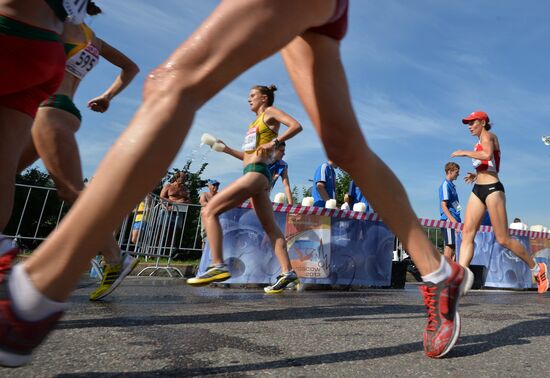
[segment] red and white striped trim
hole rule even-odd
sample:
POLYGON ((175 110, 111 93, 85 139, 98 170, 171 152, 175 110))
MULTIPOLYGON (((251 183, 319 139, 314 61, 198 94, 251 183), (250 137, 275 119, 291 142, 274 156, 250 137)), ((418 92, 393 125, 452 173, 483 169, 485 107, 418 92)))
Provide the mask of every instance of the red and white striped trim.
MULTIPOLYGON (((273 211, 294 214, 301 214, 325 216, 329 216, 333 218, 376 221, 382 221, 381 217, 376 213, 368 212, 369 213, 357 212, 350 210, 341 210, 324 208, 311 206, 289 205, 273 203, 273 211)), ((463 223, 453 223, 449 221, 429 219, 425 218, 419 218, 419 221, 422 226, 432 228, 452 228, 461 231, 464 227, 463 223)), ((532 239, 550 239, 550 232, 545 233, 539 232, 509 229, 510 235, 519 236, 526 236, 532 239)), ((481 226, 478 232, 492 232, 492 226, 481 226)), ((252 208, 251 202, 244 202, 241 207, 244 208, 252 208)))

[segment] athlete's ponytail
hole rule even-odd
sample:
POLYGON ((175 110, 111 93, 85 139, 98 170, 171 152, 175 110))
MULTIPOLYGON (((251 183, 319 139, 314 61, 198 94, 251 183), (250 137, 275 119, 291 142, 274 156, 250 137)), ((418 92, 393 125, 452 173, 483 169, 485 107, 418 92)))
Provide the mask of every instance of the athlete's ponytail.
POLYGON ((274 101, 274 93, 277 89, 277 87, 273 84, 268 86, 257 85, 252 88, 257 90, 264 95, 268 96, 268 106, 269 106, 273 105, 274 101))
POLYGON ((93 16, 103 13, 100 7, 96 5, 93 1, 90 0, 87 5, 86 11, 88 15, 93 16))

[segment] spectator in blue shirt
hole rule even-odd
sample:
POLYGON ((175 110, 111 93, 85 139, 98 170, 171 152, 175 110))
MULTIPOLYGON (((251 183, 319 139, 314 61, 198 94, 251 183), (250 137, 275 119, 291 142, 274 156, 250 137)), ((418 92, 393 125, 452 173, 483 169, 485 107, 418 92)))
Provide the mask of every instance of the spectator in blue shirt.
POLYGON ((289 181, 288 172, 288 164, 281 158, 284 156, 286 148, 286 144, 283 140, 279 145, 274 152, 273 155, 274 162, 268 166, 272 179, 272 190, 279 177, 281 177, 284 190, 287 201, 289 205, 293 205, 293 200, 289 181))
MULTIPOLYGON (((453 182, 458 178, 460 171, 459 165, 453 162, 448 162, 445 166, 445 179, 439 188, 440 214, 442 220, 447 220, 454 223, 461 222, 460 211, 461 213, 461 208, 456 188, 453 182)), ((440 228, 444 236, 444 255, 450 259, 455 259, 456 234, 455 229, 449 228, 440 228)))
POLYGON ((332 161, 328 160, 320 165, 316 170, 313 180, 312 194, 314 199, 314 206, 319 207, 325 207, 326 200, 332 199, 336 199, 336 176, 332 161))
POLYGON ((366 212, 370 211, 370 207, 368 202, 367 200, 363 195, 360 189, 356 184, 354 180, 351 180, 349 186, 348 194, 350 200, 349 205, 352 210, 355 203, 359 203, 361 202, 365 204, 366 208, 366 212))

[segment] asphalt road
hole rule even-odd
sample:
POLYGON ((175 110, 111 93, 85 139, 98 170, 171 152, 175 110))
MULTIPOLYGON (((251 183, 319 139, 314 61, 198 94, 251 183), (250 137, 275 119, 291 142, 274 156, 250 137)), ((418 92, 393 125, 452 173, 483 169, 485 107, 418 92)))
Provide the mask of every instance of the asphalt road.
POLYGON ((84 280, 71 298, 72 306, 52 335, 36 352, 31 365, 15 369, 0 369, 0 377, 86 377, 197 376, 388 377, 550 377, 550 294, 540 295, 533 291, 473 291, 463 301, 460 310, 463 321, 462 334, 457 346, 442 360, 432 360, 423 356, 421 339, 426 316, 416 284, 408 284, 405 290, 324 291, 285 292, 281 295, 264 295, 260 289, 224 288, 190 288, 178 279, 130 277, 109 297, 101 303, 90 303, 86 297, 93 288, 91 280, 84 280))

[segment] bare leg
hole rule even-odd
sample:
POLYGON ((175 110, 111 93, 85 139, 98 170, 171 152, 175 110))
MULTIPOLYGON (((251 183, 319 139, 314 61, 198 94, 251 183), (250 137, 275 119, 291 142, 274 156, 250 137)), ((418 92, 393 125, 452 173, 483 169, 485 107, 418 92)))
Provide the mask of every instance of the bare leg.
MULTIPOLYGON (((70 204, 74 204, 84 187, 80 156, 75 134, 81 125, 77 117, 63 110, 47 107, 43 107, 38 110, 31 132, 33 138, 28 142, 19 164, 20 170, 26 168, 25 164, 34 162, 39 155, 55 183, 60 198, 70 204)), ((101 251, 108 264, 118 264, 121 260, 121 252, 111 234, 106 240, 105 244, 101 251)))
POLYGON ((15 110, 0 107, 0 209, 0 232, 2 232, 8 223, 12 213, 15 187, 15 179, 19 160, 28 139, 30 141, 30 132, 33 120, 30 116, 15 110))
POLYGON ((463 267, 467 267, 470 265, 474 252, 474 241, 476 233, 479 228, 486 209, 485 206, 475 194, 471 194, 467 204, 466 209, 460 249, 459 258, 459 262, 463 267))
POLYGON ((286 241, 284 235, 279 228, 275 221, 272 204, 269 198, 269 193, 270 189, 266 179, 262 178, 265 184, 265 188, 255 195, 254 195, 252 199, 255 211, 263 227, 270 239, 276 256, 281 267, 283 273, 290 272, 292 268, 288 254, 286 241))
POLYGON ((358 184, 365 195, 377 210, 384 221, 397 236, 413 259, 420 272, 425 275, 434 271, 439 267, 441 257, 427 237, 411 207, 403 187, 392 172, 368 146, 362 134, 351 104, 347 82, 339 57, 339 43, 331 38, 311 32, 307 32, 292 41, 282 52, 285 63, 296 90, 324 144, 328 157, 350 174, 358 184))
POLYGON ((241 204, 247 199, 262 189, 265 179, 258 173, 247 173, 232 183, 211 199, 203 209, 202 214, 204 224, 210 248, 212 264, 223 264, 223 252, 222 248, 223 240, 223 232, 219 220, 219 215, 241 204))
POLYGON ((87 265, 87 261, 102 247, 101 242, 158 181, 178 151, 190 127, 196 110, 221 89, 249 67, 279 50, 308 27, 320 25, 331 16, 335 6, 335 1, 317 0, 227 0, 222 2, 203 24, 148 80, 145 87, 145 100, 127 129, 107 154, 90 185, 75 204, 58 229, 25 263, 25 268, 38 290, 53 300, 64 301, 70 294, 87 265), (280 23, 284 17, 284 28, 280 23))
POLYGON ((519 241, 510 237, 508 229, 508 223, 505 205, 506 201, 504 192, 492 192, 486 199, 487 206, 491 220, 495 237, 498 243, 511 251, 526 263, 530 269, 534 268, 536 264, 534 260, 531 256, 519 241))

